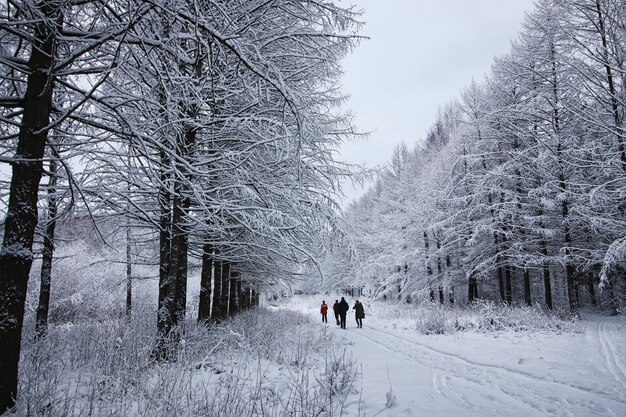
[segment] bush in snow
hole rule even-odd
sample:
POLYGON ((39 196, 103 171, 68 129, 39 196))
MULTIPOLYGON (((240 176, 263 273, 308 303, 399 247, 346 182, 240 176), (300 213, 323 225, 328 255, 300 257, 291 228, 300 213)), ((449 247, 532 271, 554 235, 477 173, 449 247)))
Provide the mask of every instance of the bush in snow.
POLYGON ((20 370, 20 394, 16 411, 18 415, 41 416, 110 416, 127 415, 152 417, 206 415, 279 416, 288 415, 311 416, 339 416, 356 376, 356 366, 350 357, 332 343, 332 335, 317 326, 312 326, 309 318, 299 313, 256 309, 209 328, 189 320, 179 331, 181 341, 177 361, 161 364, 152 362, 150 355, 155 336, 154 321, 144 317, 134 317, 130 323, 121 318, 51 325, 47 337, 34 344, 30 328, 26 334, 20 370))
POLYGON ((444 307, 438 304, 425 303, 416 309, 417 316, 416 321, 416 327, 419 332, 425 334, 445 334, 460 331, 489 332, 510 330, 518 332, 525 331, 581 332, 580 328, 575 321, 560 318, 555 314, 548 313, 536 306, 523 306, 515 307, 486 301, 475 303, 468 307, 444 307))

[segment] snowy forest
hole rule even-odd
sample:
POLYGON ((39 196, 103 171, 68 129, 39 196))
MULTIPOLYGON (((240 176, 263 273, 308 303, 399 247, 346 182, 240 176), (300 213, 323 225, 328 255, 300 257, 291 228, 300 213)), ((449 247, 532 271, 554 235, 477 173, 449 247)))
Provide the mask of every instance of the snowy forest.
POLYGON ((447 304, 485 299, 512 304, 539 304, 548 309, 576 313, 580 307, 601 305, 608 310, 623 310, 626 303, 626 214, 624 204, 626 193, 626 139, 624 127, 626 96, 626 17, 623 1, 563 1, 541 0, 526 17, 523 28, 507 55, 498 57, 484 80, 472 82, 441 110, 425 138, 412 148, 403 144, 394 150, 393 158, 366 195, 347 209, 346 218, 353 228, 352 235, 358 259, 345 266, 346 282, 356 283, 378 297, 400 299, 410 302, 434 301, 447 304))
MULTIPOLYGON (((337 86, 341 58, 357 43, 360 24, 354 11, 326 2, 280 1, 99 1, 50 0, 2 2, 0 44, 2 49, 0 87, 2 162, 11 165, 10 183, 2 184, 7 200, 3 243, 0 255, 0 351, 0 410, 14 404, 29 273, 35 256, 41 260, 36 336, 45 336, 51 297, 51 272, 58 249, 74 231, 87 230, 100 244, 125 255, 109 261, 111 276, 120 258, 127 264, 127 315, 132 314, 132 265, 156 266, 150 273, 159 280, 158 305, 154 313, 157 333, 153 356, 160 360, 169 360, 176 350, 175 326, 186 316, 189 266, 200 268, 202 290, 195 306, 200 321, 217 320, 256 303, 260 285, 271 285, 315 267, 324 243, 339 226, 338 181, 351 171, 332 154, 336 145, 354 135, 349 116, 341 108, 343 98, 337 86), (56 226, 66 224, 58 242, 56 226)), ((84 250, 81 256, 96 259, 96 254, 84 250)))
MULTIPOLYGON (((321 298, 364 297, 368 320, 407 317, 427 336, 445 310, 465 309, 483 318, 454 319, 457 326, 498 329, 508 313, 543 331, 581 333, 572 322, 583 308, 616 315, 626 309, 626 67, 626 12, 622 0, 538 0, 507 55, 498 57, 484 80, 470 82, 440 113, 422 141, 397 147, 388 166, 376 171, 342 161, 340 144, 368 136, 354 122, 341 85, 342 60, 366 38, 361 9, 334 0, 8 0, 0 3, 0 219, 3 234, 0 268, 0 414, 32 416, 351 416, 380 415, 355 386, 364 371, 347 349, 354 344, 311 325, 310 312, 317 314, 321 298), (372 177, 371 186, 361 198, 342 209, 343 186, 372 177)), ((612 375, 626 388, 626 372, 611 338, 603 344, 612 375)), ((620 410, 626 402, 611 391, 602 410, 620 410)), ((578 396, 588 389, 557 382, 578 396)), ((397 405, 390 387, 384 408, 397 405)))

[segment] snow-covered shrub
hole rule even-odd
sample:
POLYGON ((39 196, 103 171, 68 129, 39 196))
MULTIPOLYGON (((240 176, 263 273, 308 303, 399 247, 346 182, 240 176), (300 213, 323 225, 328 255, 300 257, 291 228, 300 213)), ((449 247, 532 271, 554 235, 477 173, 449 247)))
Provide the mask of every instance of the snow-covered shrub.
MULTIPOLYGON (((85 241, 80 240, 61 245, 55 252, 56 258, 52 268, 49 319, 49 323, 75 323, 82 320, 97 320, 124 315, 125 301, 125 264, 109 262, 117 255, 112 249, 103 249, 98 252, 93 252, 85 241)), ((27 314, 33 314, 37 306, 37 302, 40 280, 40 262, 36 262, 29 280, 30 287, 28 293, 27 314)))
POLYGON ((231 340, 231 343, 236 343, 239 347, 264 359, 272 360, 278 363, 301 367, 307 366, 310 362, 312 356, 320 356, 328 342, 320 332, 312 326, 310 316, 301 313, 271 310, 262 308, 258 308, 238 315, 228 322, 223 329, 226 333, 237 337, 231 340))
POLYGON ((335 397, 345 398, 350 392, 353 387, 357 372, 357 365, 355 360, 344 350, 338 352, 332 349, 325 357, 325 366, 324 371, 319 380, 323 393, 331 399, 335 397))
POLYGON ((254 309, 219 325, 206 327, 189 319, 179 330, 180 341, 177 358, 169 363, 155 363, 151 357, 155 336, 155 323, 147 314, 134 316, 130 322, 115 316, 107 320, 82 320, 77 323, 51 324, 47 338, 33 343, 32 329, 28 329, 23 344, 17 414, 35 416, 116 416, 127 415, 153 417, 206 415, 211 416, 241 415, 250 416, 338 416, 356 376, 356 365, 343 349, 332 343, 332 337, 326 329, 311 325, 311 318, 296 312, 254 309))
POLYGON ((550 313, 537 306, 523 306, 511 307, 506 305, 489 302, 481 302, 475 304, 469 311, 474 312, 473 319, 468 320, 466 324, 468 328, 474 327, 483 331, 498 331, 502 330, 525 331, 556 331, 577 332, 581 330, 575 321, 566 318, 562 318, 555 314, 550 313))
POLYGON ((521 306, 513 307, 486 301, 475 303, 468 307, 444 307, 437 304, 425 303, 416 309, 418 316, 416 320, 416 329, 422 334, 447 334, 459 331, 492 332, 512 330, 518 332, 529 331, 580 332, 581 330, 575 321, 561 318, 557 315, 545 311, 538 307, 521 306))
POLYGON ((419 332, 425 334, 441 334, 450 333, 452 329, 450 328, 449 315, 446 310, 446 309, 437 305, 434 305, 420 308, 420 313, 416 320, 416 327, 419 332))

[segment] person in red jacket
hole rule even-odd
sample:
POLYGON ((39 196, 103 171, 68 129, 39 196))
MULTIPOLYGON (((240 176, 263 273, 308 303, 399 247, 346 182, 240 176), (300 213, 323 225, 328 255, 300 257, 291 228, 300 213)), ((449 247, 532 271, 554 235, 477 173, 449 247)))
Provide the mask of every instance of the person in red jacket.
POLYGON ((328 323, 327 322, 327 315, 328 307, 324 300, 323 299, 322 304, 320 310, 320 311, 322 315, 322 322, 328 323))

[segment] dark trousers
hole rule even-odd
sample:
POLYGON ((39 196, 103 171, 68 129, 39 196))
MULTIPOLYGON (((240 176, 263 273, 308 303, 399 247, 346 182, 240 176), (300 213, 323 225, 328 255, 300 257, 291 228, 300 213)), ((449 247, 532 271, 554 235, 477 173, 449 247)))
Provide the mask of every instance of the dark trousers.
POLYGON ((358 328, 362 328, 362 319, 360 318, 356 318, 357 326, 358 328))
POLYGON ((342 314, 340 314, 340 325, 342 329, 345 329, 346 327, 346 313, 342 314))
POLYGON ((322 322, 328 323, 326 322, 328 322, 327 317, 327 313, 321 313, 322 315, 322 322))
POLYGON ((340 325, 340 317, 338 313, 335 313, 335 317, 337 325, 340 325))

